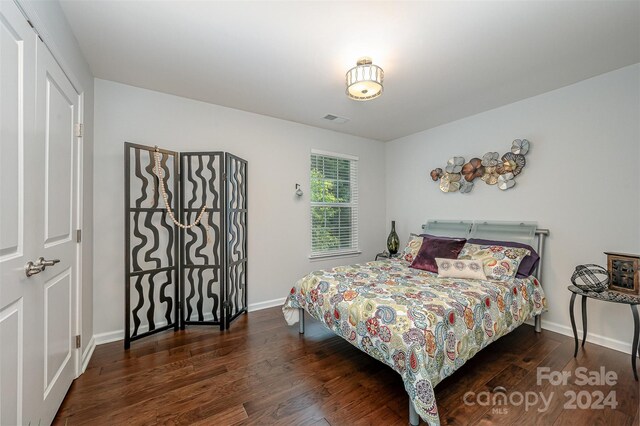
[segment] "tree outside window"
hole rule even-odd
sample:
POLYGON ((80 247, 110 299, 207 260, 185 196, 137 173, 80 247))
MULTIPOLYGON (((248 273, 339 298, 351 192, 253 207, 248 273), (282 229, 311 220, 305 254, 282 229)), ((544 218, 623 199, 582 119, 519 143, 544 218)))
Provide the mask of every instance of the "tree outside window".
POLYGON ((357 250, 357 160, 348 159, 323 155, 311 154, 311 211, 312 233, 312 254, 323 254, 357 250))

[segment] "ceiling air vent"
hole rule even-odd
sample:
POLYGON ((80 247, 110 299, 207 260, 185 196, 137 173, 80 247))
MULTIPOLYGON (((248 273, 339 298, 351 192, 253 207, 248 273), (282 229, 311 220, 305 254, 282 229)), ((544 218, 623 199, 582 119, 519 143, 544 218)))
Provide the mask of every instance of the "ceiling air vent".
POLYGON ((332 114, 328 114, 322 118, 324 118, 326 120, 334 122, 334 123, 343 124, 349 121, 350 119, 342 117, 337 116, 332 114))

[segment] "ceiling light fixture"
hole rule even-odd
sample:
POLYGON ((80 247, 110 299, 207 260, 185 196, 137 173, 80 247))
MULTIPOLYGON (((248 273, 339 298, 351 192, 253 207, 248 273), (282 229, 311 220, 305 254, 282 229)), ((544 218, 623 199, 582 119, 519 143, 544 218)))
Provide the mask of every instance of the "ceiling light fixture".
POLYGON ((363 57, 357 61, 357 66, 349 70, 346 74, 346 93, 348 97, 354 100, 361 101, 371 100, 380 96, 383 91, 383 85, 384 71, 378 66, 373 64, 371 58, 363 57))

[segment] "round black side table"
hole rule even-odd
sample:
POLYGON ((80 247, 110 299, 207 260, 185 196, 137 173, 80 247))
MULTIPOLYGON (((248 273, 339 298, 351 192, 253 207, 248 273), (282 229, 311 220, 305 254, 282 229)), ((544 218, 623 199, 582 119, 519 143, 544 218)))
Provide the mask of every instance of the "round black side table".
POLYGON ((640 296, 610 291, 597 292, 591 291, 584 291, 574 285, 568 287, 568 290, 572 292, 570 303, 570 314, 571 322, 575 343, 574 357, 577 357, 578 347, 578 338, 574 313, 574 305, 576 296, 581 295, 583 331, 583 336, 582 347, 584 347, 587 331, 587 298, 608 302, 626 304, 630 305, 634 321, 634 329, 631 358, 632 367, 634 375, 636 381, 638 381, 638 374, 636 368, 636 352, 640 357, 640 347, 638 343, 640 332, 640 319, 637 308, 640 303, 640 296))

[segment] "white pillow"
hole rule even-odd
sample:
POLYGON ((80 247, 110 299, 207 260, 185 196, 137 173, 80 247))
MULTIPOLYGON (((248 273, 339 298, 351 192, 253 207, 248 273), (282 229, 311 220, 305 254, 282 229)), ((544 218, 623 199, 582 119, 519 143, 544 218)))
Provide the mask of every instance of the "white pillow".
POLYGON ((485 274, 482 261, 478 260, 446 259, 447 258, 435 258, 438 268, 438 277, 447 278, 453 278, 472 279, 485 280, 487 279, 485 274))

